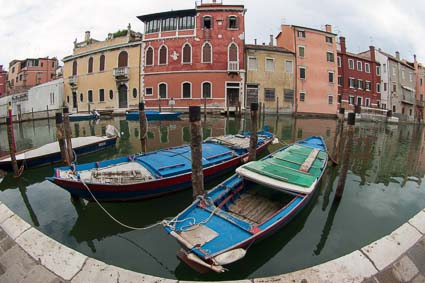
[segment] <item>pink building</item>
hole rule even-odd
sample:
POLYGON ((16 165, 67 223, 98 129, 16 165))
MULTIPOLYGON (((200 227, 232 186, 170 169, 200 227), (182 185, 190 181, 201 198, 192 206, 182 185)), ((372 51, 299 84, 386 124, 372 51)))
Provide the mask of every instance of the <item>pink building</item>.
POLYGON ((4 70, 2 65, 0 65, 0 97, 6 94, 7 76, 7 72, 4 70))
POLYGON ((337 54, 336 43, 336 34, 332 33, 332 29, 330 25, 326 25, 326 30, 318 30, 305 27, 290 25, 281 25, 281 31, 276 38, 278 47, 283 47, 295 53, 295 63, 296 67, 295 72, 295 87, 296 91, 294 112, 297 114, 315 114, 327 116, 334 116, 337 112, 337 95, 338 91, 337 76, 338 69, 336 59, 337 54))
POLYGON ((416 104, 415 117, 417 122, 422 122, 424 121, 425 93, 425 68, 422 64, 417 61, 416 55, 414 55, 414 63, 413 63, 415 70, 415 86, 416 104))
POLYGON ((145 33, 143 41, 142 86, 144 100, 148 107, 156 107, 160 104, 167 107, 173 103, 174 107, 179 108, 203 104, 205 98, 209 108, 223 108, 227 106, 236 106, 239 100, 243 105, 244 97, 245 71, 244 62, 244 37, 245 25, 244 20, 245 10, 243 5, 224 5, 218 1, 208 1, 204 0, 193 9, 164 12, 137 17, 145 24, 145 33))

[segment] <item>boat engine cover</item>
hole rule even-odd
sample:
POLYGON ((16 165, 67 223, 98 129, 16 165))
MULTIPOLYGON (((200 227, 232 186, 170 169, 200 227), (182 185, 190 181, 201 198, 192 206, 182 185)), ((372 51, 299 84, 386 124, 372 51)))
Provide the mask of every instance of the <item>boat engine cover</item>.
POLYGON ((220 265, 224 265, 232 263, 239 260, 245 256, 246 254, 246 250, 241 248, 237 249, 231 250, 230 251, 220 254, 213 258, 216 263, 220 265))

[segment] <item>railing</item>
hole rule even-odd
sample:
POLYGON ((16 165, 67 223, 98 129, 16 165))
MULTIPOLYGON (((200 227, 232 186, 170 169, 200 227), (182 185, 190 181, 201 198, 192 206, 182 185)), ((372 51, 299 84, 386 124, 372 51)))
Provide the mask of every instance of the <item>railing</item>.
POLYGON ((68 76, 68 81, 70 85, 76 85, 78 82, 78 77, 76 76, 70 76, 69 78, 68 76))
POLYGON ((114 68, 113 71, 113 76, 116 78, 124 78, 122 77, 127 78, 128 76, 128 67, 117 67, 119 68, 114 68))
POLYGON ((237 61, 229 61, 228 64, 228 72, 239 72, 239 62, 237 61))

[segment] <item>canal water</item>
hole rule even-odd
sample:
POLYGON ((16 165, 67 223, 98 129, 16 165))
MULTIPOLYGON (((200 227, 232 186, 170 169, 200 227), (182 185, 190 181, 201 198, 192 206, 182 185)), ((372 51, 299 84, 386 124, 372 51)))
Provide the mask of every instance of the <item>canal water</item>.
MULTIPOLYGON (((22 180, 16 181, 8 174, 0 184, 0 200, 24 219, 41 231, 60 242, 86 255, 117 266, 157 276, 190 280, 227 280, 269 276, 293 271, 319 264, 347 254, 391 232, 425 207, 425 128, 409 125, 392 125, 362 122, 355 125, 353 149, 344 191, 340 202, 334 200, 341 166, 329 166, 311 202, 291 223, 267 239, 252 246, 243 260, 229 266, 229 271, 223 274, 198 275, 174 256, 180 246, 159 227, 144 231, 132 231, 115 223, 93 202, 72 201, 68 192, 44 180, 53 174, 53 166, 25 171, 22 180)), ((127 224, 140 227, 153 224, 175 215, 192 202, 191 190, 152 200, 123 203, 104 203, 105 208, 118 219, 127 224)), ((122 134, 115 147, 92 155, 78 157, 78 163, 95 161, 133 154, 140 151, 138 122, 128 122, 121 117, 96 123, 86 122, 72 123, 73 136, 101 135, 108 123, 114 125, 122 134)), ((259 124, 268 126, 282 142, 287 143, 312 135, 323 135, 330 152, 335 149, 336 120, 278 118, 269 115, 259 124)), ((151 122, 149 126, 148 139, 149 151, 190 142, 189 124, 187 118, 180 121, 151 122)), ((14 126, 18 150, 35 147, 55 140, 55 126, 53 121, 36 121, 14 126)), ((209 117, 203 128, 204 137, 233 133, 249 128, 249 120, 217 117, 209 117)), ((0 127, 0 154, 8 150, 5 125, 0 127)), ((268 151, 277 150, 281 145, 272 145, 268 151)), ((223 176, 216 184, 229 176, 223 176)), ((208 184, 206 188, 210 188, 215 184, 208 184)), ((340 157, 345 150, 341 147, 340 157)))

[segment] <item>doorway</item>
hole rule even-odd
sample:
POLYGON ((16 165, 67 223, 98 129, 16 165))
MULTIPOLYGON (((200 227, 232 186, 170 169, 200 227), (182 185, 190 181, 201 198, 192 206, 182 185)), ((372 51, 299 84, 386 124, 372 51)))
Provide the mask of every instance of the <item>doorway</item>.
POLYGON ((239 98, 239 94, 240 84, 238 83, 227 83, 226 86, 226 98, 227 106, 230 107, 236 107, 238 104, 239 98))
POLYGON ((125 85, 121 85, 119 88, 119 108, 124 108, 125 110, 128 106, 127 91, 127 86, 125 85))
POLYGON ((78 112, 77 98, 77 94, 76 92, 72 92, 72 105, 73 111, 77 111, 78 112))

